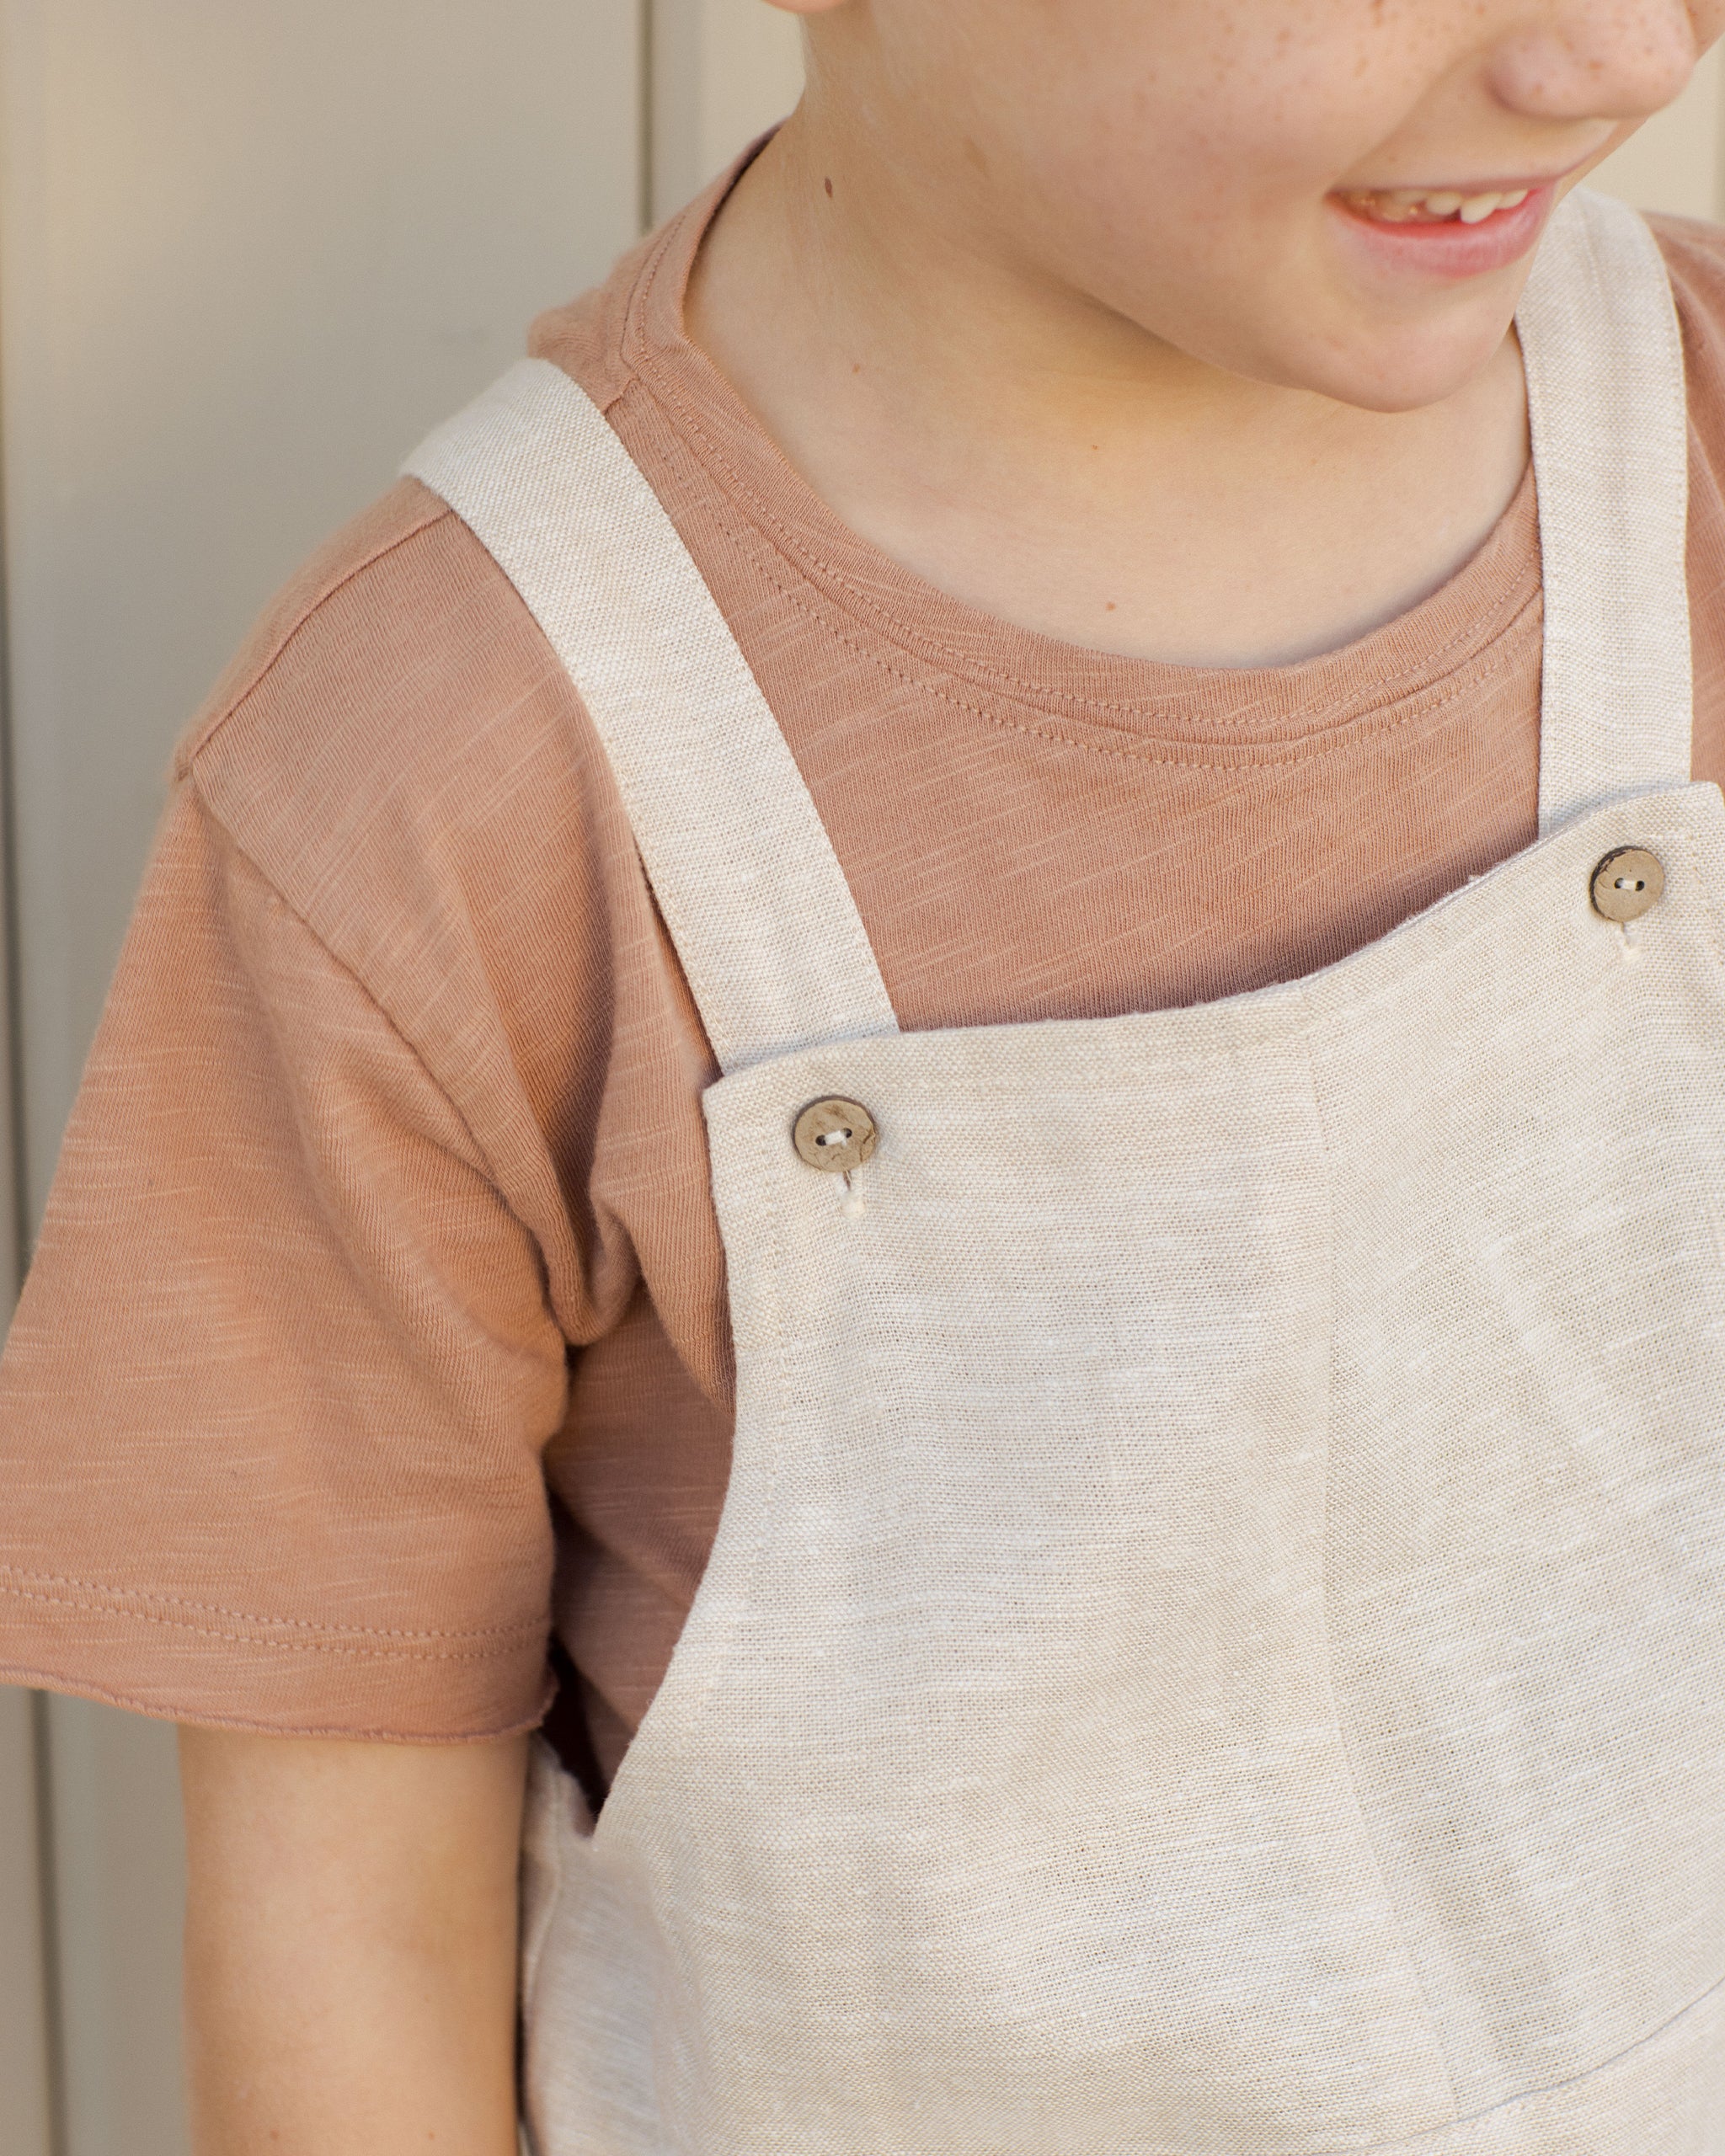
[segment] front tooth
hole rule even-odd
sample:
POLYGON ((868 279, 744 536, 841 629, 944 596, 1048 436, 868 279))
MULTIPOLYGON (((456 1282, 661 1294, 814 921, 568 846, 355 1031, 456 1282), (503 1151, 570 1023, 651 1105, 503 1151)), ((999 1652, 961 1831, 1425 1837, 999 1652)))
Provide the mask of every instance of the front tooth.
POLYGON ((1445 218, 1454 214, 1461 207, 1464 199, 1461 194, 1453 192, 1441 192, 1425 196, 1423 205, 1429 213, 1438 218, 1445 218))
POLYGON ((1503 195, 1500 199, 1500 206, 1506 210, 1516 208, 1526 200, 1531 190, 1525 189, 1503 195))
POLYGON ((1498 210, 1503 198, 1496 193, 1468 198, 1461 201, 1459 207, 1459 217, 1464 224, 1474 225, 1483 221, 1498 210))

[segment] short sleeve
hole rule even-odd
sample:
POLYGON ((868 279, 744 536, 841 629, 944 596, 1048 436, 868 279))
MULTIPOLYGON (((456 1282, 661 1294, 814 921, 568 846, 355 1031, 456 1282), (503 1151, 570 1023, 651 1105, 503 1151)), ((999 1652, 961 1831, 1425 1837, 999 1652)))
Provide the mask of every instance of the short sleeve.
POLYGON ((162 1716, 270 1731, 444 1742, 531 1726, 543 1709, 553 1548, 541 1455, 564 1413, 568 1362, 534 1239, 506 1204, 467 1124, 389 1017, 184 786, 158 846, 68 1131, 42 1235, 0 1371, 0 1677, 89 1694, 162 1716))

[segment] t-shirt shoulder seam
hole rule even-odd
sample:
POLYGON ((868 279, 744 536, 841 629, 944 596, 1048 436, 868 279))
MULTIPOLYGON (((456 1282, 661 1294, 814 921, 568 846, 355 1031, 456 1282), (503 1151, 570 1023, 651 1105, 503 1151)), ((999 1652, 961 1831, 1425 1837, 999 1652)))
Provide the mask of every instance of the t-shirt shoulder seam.
POLYGON ((256 663, 201 726, 196 727, 175 754, 174 777, 181 781, 190 774, 194 763, 258 691, 289 650, 323 611, 352 584, 430 529, 456 515, 448 504, 426 489, 426 502, 407 529, 396 531, 328 578, 260 654, 256 663))
MULTIPOLYGON (((489 1152, 474 1129, 471 1120, 438 1075, 419 1043, 398 1019, 387 1000, 364 974, 337 951, 233 829, 200 784, 195 769, 186 779, 200 809, 222 835, 239 858, 334 968, 355 986, 415 1064, 458 1124, 484 1175, 500 1200, 507 1204, 504 1182, 489 1152)), ((0 1567, 0 1585, 3 1585, 4 1569, 0 1567)))
POLYGON ((570 367, 545 352, 539 355, 566 374, 590 398, 601 415, 609 421, 613 412, 637 390, 651 397, 640 362, 631 350, 632 344, 646 342, 639 321, 663 258, 672 243, 684 212, 670 219, 644 248, 630 282, 619 296, 617 328, 606 354, 605 380, 599 387, 600 395, 570 367))
POLYGON ((652 394, 638 365, 619 349, 611 355, 606 380, 595 389, 573 368, 548 355, 543 355, 546 364, 556 368, 585 396, 601 417, 615 427, 614 414, 633 399, 652 394))

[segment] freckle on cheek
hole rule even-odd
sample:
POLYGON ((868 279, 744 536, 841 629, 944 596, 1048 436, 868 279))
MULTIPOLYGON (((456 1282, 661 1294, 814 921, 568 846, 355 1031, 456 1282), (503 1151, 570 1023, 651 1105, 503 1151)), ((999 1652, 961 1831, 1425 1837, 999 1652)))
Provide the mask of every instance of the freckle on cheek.
POLYGON ((827 197, 830 200, 834 195, 834 185, 830 177, 825 177, 824 183, 825 191, 827 197))

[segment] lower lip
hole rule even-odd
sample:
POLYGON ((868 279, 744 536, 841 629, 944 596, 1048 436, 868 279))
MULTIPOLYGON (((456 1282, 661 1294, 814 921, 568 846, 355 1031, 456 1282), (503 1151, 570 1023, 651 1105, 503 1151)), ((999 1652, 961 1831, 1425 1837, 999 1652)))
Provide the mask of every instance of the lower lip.
POLYGON ((1459 219, 1393 223, 1375 219, 1332 197, 1329 205, 1350 241, 1381 267, 1446 281, 1460 281, 1503 269, 1523 259, 1536 243, 1556 200, 1556 184, 1547 183, 1531 190, 1524 202, 1512 209, 1500 210, 1476 225, 1465 225, 1459 219))

